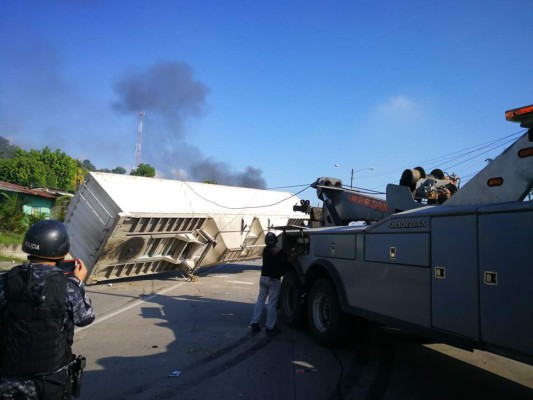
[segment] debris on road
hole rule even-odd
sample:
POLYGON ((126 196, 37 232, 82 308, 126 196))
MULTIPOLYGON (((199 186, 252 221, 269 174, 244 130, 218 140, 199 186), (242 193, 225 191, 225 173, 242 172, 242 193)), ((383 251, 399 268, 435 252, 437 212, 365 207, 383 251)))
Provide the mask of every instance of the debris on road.
POLYGON ((179 377, 181 375, 182 371, 178 370, 174 370, 176 371, 172 371, 168 376, 169 377, 179 377))

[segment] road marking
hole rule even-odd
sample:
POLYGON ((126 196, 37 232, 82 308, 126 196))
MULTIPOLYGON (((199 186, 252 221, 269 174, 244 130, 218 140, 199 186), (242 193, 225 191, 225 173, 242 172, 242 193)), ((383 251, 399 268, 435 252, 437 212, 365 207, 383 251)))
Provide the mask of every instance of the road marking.
MULTIPOLYGON (((82 327, 75 327, 75 334, 85 330, 120 314, 133 308, 138 306, 143 303, 153 300, 155 298, 181 286, 189 282, 180 282, 175 285, 162 289, 148 296, 142 298, 124 307, 117 309, 117 310, 96 319, 92 324, 82 327)), ((219 266, 209 270, 209 272, 216 270, 223 267, 227 264, 223 264, 219 266)))

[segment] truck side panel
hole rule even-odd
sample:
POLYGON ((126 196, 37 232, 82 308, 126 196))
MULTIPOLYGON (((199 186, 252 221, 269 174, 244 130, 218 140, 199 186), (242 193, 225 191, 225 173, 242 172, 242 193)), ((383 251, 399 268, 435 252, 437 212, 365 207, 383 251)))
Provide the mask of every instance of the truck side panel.
POLYGON ((422 267, 429 267, 429 233, 388 233, 386 234, 371 234, 367 235, 365 249, 365 260, 369 262, 383 262, 398 265, 406 265, 422 267))
MULTIPOLYGON (((480 283, 481 305, 481 331, 482 339, 487 343, 520 351, 527 354, 533 354, 533 257, 532 242, 533 210, 530 202, 528 210, 511 210, 507 212, 488 212, 479 216, 480 246, 480 283)), ((522 203, 524 209, 527 204, 522 203)))
POLYGON ((349 234, 351 235, 321 235, 320 240, 316 242, 315 249, 315 257, 327 257, 333 259, 340 259, 355 260, 356 256, 355 235, 349 234))
MULTIPOLYGON (((382 254, 375 253, 373 248, 371 258, 374 262, 370 261, 365 253, 369 248, 369 244, 365 243, 365 235, 360 232, 348 234, 314 235, 310 238, 316 255, 333 261, 343 287, 337 288, 341 292, 345 289, 346 301, 345 308, 351 309, 355 313, 362 310, 376 313, 386 317, 390 317, 426 327, 430 327, 430 280, 429 257, 426 251, 419 251, 429 244, 429 234, 415 234, 416 240, 409 239, 410 236, 403 234, 377 234, 370 238, 371 247, 378 243, 382 254), (400 259, 390 260, 389 255, 391 246, 397 247, 398 254, 404 254, 400 259), (402 264, 408 259, 424 266, 417 266, 402 264)), ((371 235, 366 235, 367 242, 371 235)))
POLYGON ((376 313, 391 318, 426 327, 430 327, 430 311, 429 268, 425 268, 377 263, 356 263, 349 273, 344 273, 344 265, 339 265, 339 270, 344 280, 350 288, 347 294, 350 306, 376 313))
POLYGON ((463 215, 461 216, 447 216, 433 218, 431 222, 432 279, 432 324, 434 328, 456 333, 477 340, 479 339, 479 300, 478 277, 477 236, 477 215, 463 215))
POLYGON ((364 259, 360 264, 360 272, 365 283, 360 293, 360 297, 353 300, 360 303, 370 300, 365 307, 369 307, 371 311, 407 322, 426 327, 430 327, 430 268, 428 220, 424 218, 413 223, 407 219, 399 222, 394 220, 387 220, 377 226, 373 226, 361 240, 365 239, 364 250, 364 259))

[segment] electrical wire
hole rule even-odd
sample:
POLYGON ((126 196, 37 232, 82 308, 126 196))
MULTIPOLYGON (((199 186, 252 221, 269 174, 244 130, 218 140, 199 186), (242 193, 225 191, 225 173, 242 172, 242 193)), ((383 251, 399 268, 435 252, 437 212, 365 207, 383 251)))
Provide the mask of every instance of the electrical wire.
POLYGON ((188 182, 182 181, 192 192, 202 199, 221 208, 233 210, 249 209, 253 209, 271 207, 281 203, 291 198, 296 196, 306 190, 311 186, 310 184, 300 191, 274 203, 270 204, 255 206, 231 207, 222 205, 201 195, 197 192, 190 186, 188 182))
MULTIPOLYGON (((446 168, 452 168, 459 165, 463 164, 471 160, 480 156, 488 153, 498 148, 508 144, 514 142, 514 139, 512 139, 497 145, 487 150, 477 154, 476 156, 467 159, 452 165, 451 165, 446 168)), ((481 148, 477 150, 475 151, 481 150, 481 148)), ((471 152, 467 154, 470 154, 474 152, 471 152)), ((449 160, 451 161, 455 160, 454 158, 453 160, 449 160)))
MULTIPOLYGON (((449 166, 446 164, 486 148, 492 146, 488 151, 496 149, 505 145, 515 140, 516 136, 523 134, 527 130, 520 130, 520 131, 507 135, 506 136, 460 150, 445 155, 414 163, 413 165, 422 165, 433 164, 442 165, 446 168, 451 168, 455 165, 449 166)), ((387 176, 393 173, 397 174, 400 169, 396 169, 387 170, 380 174, 373 175, 376 176, 387 176)), ((405 167, 401 169, 400 173, 407 169, 412 168, 412 165, 411 166, 405 167)), ((476 157, 472 157, 467 160, 469 160, 476 157)), ((485 152, 481 154, 487 153, 485 152)))
POLYGON ((299 187, 303 187, 305 186, 306 188, 310 186, 309 184, 300 184, 298 185, 284 186, 268 188, 266 190, 286 189, 291 188, 299 187))
MULTIPOLYGON (((526 130, 519 131, 487 142, 450 153, 446 155, 433 158, 416 164, 419 165, 441 163, 443 169, 450 169, 468 162, 515 141, 517 136, 523 134, 526 130), (454 161, 459 160, 468 156, 469 157, 454 164, 448 165, 454 161)), ((219 207, 230 210, 253 209, 264 208, 274 206, 299 195, 301 193, 310 188, 312 184, 304 184, 284 186, 269 188, 265 190, 287 189, 299 187, 303 187, 303 189, 281 200, 274 203, 256 206, 232 207, 220 204, 201 195, 190 186, 187 181, 182 181, 192 192, 202 199, 219 207)), ((379 188, 367 188, 355 187, 353 189, 366 193, 380 195, 386 194, 383 191, 375 190, 379 188)), ((480 169, 476 171, 466 174, 460 177, 463 184, 469 179, 477 174, 480 169)), ((398 169, 393 169, 377 175, 378 176, 388 176, 394 174, 398 175, 398 169)), ((403 168, 402 171, 408 168, 403 168)))
MULTIPOLYGON (((439 165, 441 169, 448 170, 476 159, 493 151, 513 143, 516 139, 527 131, 526 129, 522 129, 514 133, 473 146, 469 147, 441 156, 429 159, 428 160, 416 163, 413 165, 426 165, 428 164, 439 165), (461 161, 454 163, 453 162, 459 160, 461 161)), ((406 169, 412 168, 412 166, 401 169, 388 170, 381 174, 377 175, 382 177, 394 174, 398 176, 406 169)), ((462 183, 466 183, 465 181, 478 173, 482 168, 477 168, 475 173, 460 176, 462 183)), ((375 189, 381 188, 376 186, 375 189)))
POLYGON ((486 148, 491 146, 491 150, 505 145, 515 140, 516 136, 520 135, 526 130, 522 130, 512 134, 477 145, 453 152, 449 154, 424 161, 423 161, 418 164, 442 163, 446 163, 458 159, 486 148))

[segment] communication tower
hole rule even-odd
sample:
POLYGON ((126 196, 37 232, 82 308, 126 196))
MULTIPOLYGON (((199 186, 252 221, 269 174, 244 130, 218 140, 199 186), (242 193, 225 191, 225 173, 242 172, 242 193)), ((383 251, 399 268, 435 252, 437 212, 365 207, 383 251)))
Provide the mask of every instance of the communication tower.
POLYGON ((139 113, 138 111, 139 120, 138 133, 136 146, 135 157, 135 165, 138 166, 141 162, 141 155, 142 139, 143 119, 145 115, 145 111, 140 111, 139 113))

